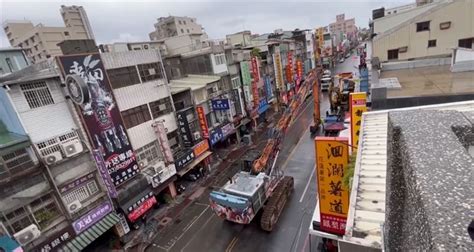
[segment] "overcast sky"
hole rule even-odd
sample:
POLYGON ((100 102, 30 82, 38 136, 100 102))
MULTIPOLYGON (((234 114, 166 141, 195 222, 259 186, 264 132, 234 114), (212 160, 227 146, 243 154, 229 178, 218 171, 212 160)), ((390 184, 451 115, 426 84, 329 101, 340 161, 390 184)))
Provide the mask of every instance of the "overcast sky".
MULTIPOLYGON (((267 33, 279 28, 287 30, 314 28, 334 22, 336 14, 345 13, 346 19, 355 17, 357 27, 367 27, 372 10, 383 6, 388 7, 414 2, 416 0, 364 0, 348 0, 344 1, 332 0, 290 0, 284 1, 258 0, 250 1, 246 0, 196 1, 191 0, 183 1, 178 0, 172 1, 109 1, 105 0, 91 1, 44 1, 0 0, 0 15, 2 23, 6 20, 31 20, 34 24, 41 23, 47 26, 64 26, 59 10, 61 5, 81 5, 85 8, 98 44, 122 41, 140 41, 149 40, 148 33, 153 30, 153 25, 158 17, 171 15, 196 17, 198 23, 203 25, 210 38, 214 39, 225 38, 225 35, 244 30, 250 30, 254 33, 267 33)), ((0 33, 0 47, 7 47, 9 44, 2 29, 0 33)))

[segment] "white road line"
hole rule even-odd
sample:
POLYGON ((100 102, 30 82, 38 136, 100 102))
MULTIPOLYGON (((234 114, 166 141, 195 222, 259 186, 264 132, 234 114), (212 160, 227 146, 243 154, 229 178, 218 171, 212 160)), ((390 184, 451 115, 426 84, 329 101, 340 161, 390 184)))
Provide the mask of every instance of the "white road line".
POLYGON ((195 202, 194 204, 202 206, 209 206, 209 204, 202 203, 198 202, 195 202))
MULTIPOLYGON (((198 232, 201 231, 209 222, 214 216, 215 215, 211 215, 208 219, 201 227, 196 233, 200 233, 198 232)), ((189 240, 181 250, 181 252, 183 252, 186 247, 194 240, 194 237, 190 239, 189 240)))
POLYGON ((302 202, 305 195, 308 189, 313 176, 316 169, 316 163, 312 170, 311 175, 310 175, 305 188, 302 194, 299 202, 301 203, 302 202))
POLYGON ((172 248, 176 243, 178 241, 182 238, 187 231, 188 230, 192 227, 197 220, 206 212, 209 207, 208 205, 200 214, 197 218, 196 218, 187 226, 183 230, 180 236, 176 239, 173 242, 169 247, 168 245, 169 249, 168 250, 172 248))

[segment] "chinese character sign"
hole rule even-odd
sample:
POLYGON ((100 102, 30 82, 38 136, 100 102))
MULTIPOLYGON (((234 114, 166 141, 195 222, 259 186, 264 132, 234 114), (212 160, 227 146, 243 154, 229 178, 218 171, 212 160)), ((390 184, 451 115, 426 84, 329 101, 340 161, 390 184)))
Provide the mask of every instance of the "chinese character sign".
POLYGON ((278 88, 280 91, 284 83, 283 78, 283 71, 282 66, 280 53, 278 52, 279 53, 274 53, 273 56, 275 71, 275 78, 277 90, 278 88))
POLYGON ((90 54, 70 55, 57 57, 66 85, 71 100, 76 104, 76 108, 88 133, 89 137, 94 149, 99 149, 103 156, 107 170, 108 170, 115 186, 119 185, 130 179, 134 176, 139 173, 139 167, 122 120, 120 113, 113 95, 111 85, 107 75, 99 53, 94 53, 90 54))
POLYGON ((186 111, 176 112, 177 118, 178 128, 184 144, 186 146, 184 147, 189 147, 193 146, 193 141, 192 139, 190 126, 189 126, 187 118, 187 113, 186 111))
POLYGON ((244 61, 240 63, 242 79, 242 82, 244 86, 250 86, 251 82, 251 77, 249 67, 249 63, 246 61, 244 61))
POLYGON ((203 138, 209 138, 209 132, 206 117, 204 109, 202 106, 197 106, 196 108, 198 119, 203 136, 203 138))
POLYGON ((79 234, 100 220, 113 210, 111 203, 107 201, 90 211, 86 214, 82 216, 77 220, 72 223, 72 225, 76 234, 79 234))
POLYGON ((266 95, 267 99, 269 99, 273 98, 274 94, 273 96, 273 91, 271 83, 271 77, 267 75, 265 76, 264 77, 264 82, 266 95))
POLYGON ((230 109, 229 100, 230 99, 212 99, 211 102, 213 110, 226 110, 230 109))
POLYGON ((359 93, 351 93, 350 96, 350 104, 351 126, 351 144, 353 147, 353 149, 358 147, 359 141, 360 130, 362 119, 362 113, 367 111, 366 100, 366 94, 365 92, 361 92, 359 93))
POLYGON ((258 61, 257 57, 253 56, 251 60, 252 66, 252 76, 254 81, 257 82, 259 81, 260 77, 259 70, 258 61))
POLYGON ((159 142, 160 149, 164 156, 167 163, 170 164, 174 162, 174 160, 172 152, 167 135, 165 126, 163 121, 159 121, 161 122, 156 122, 152 125, 154 128, 155 134, 159 142))
POLYGON ((318 194, 320 206, 321 230, 332 233, 342 235, 344 234, 349 204, 349 194, 348 190, 344 188, 342 184, 344 173, 348 163, 348 139, 336 137, 315 137, 316 163, 316 167, 318 187, 318 194))
POLYGON ((287 76, 288 82, 293 83, 294 70, 293 59, 293 54, 290 50, 287 55, 288 59, 287 58, 288 63, 287 68, 287 76))

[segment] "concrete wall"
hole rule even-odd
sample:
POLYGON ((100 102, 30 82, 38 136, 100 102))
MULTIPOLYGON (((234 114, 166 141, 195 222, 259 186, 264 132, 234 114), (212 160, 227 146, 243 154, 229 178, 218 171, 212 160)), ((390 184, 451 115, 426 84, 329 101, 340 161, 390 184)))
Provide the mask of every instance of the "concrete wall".
POLYGON ((407 51, 398 55, 398 60, 403 60, 451 54, 451 48, 457 47, 459 39, 474 37, 474 24, 473 20, 474 6, 471 1, 465 0, 459 0, 438 9, 438 7, 409 21, 409 23, 403 25, 399 28, 384 35, 376 36, 373 40, 373 56, 379 57, 382 62, 388 60, 388 50, 397 49, 403 47, 407 47, 407 51), (416 32, 417 22, 430 21, 430 31, 416 32), (451 27, 446 30, 441 30, 439 26, 441 22, 446 22, 451 21, 451 27), (436 47, 428 47, 428 40, 436 40, 436 47))
POLYGON ((397 61, 382 63, 382 70, 387 71, 392 70, 396 70, 412 68, 426 67, 435 66, 450 65, 451 63, 451 58, 446 57, 444 58, 437 58, 425 59, 406 61, 397 61))
POLYGON ((453 72, 457 72, 474 71, 474 50, 470 49, 460 48, 456 48, 454 51, 451 64, 451 71, 453 72))
POLYGON ((101 56, 104 65, 106 69, 110 69, 123 67, 136 65, 140 64, 161 62, 161 58, 157 50, 139 50, 135 51, 128 51, 108 53, 102 53, 101 56))

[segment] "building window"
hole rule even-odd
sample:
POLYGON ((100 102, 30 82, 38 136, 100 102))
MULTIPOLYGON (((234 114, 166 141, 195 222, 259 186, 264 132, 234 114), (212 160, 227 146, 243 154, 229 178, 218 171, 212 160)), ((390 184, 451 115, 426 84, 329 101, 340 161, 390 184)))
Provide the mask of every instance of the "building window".
POLYGON ((398 49, 394 49, 392 50, 388 50, 388 60, 398 59, 398 51, 399 53, 398 49))
POLYGON ((173 153, 174 153, 179 150, 179 145, 178 132, 176 129, 175 131, 168 133, 167 136, 169 143, 171 149, 173 153))
POLYGON ((163 77, 161 69, 161 65, 162 66, 160 62, 156 62, 154 63, 142 64, 138 65, 139 74, 142 81, 143 82, 145 82, 157 79, 162 79, 163 77))
POLYGON ((1 156, 0 159, 0 175, 7 172, 14 173, 26 170, 29 168, 34 166, 34 164, 31 158, 26 149, 20 149, 15 151, 1 156))
POLYGON ((169 113, 172 112, 172 106, 170 97, 166 97, 166 98, 161 99, 150 103, 150 108, 152 115, 153 118, 157 118, 161 116, 169 113))
POLYGON ((10 72, 13 72, 14 71, 14 67, 10 58, 5 58, 5 60, 7 64, 7 65, 9 68, 10 72))
POLYGON ((30 108, 32 109, 52 104, 54 104, 54 101, 51 94, 49 89, 45 81, 40 81, 36 82, 29 83, 23 84, 21 84, 20 87, 27 101, 30 108))
POLYGON ((441 30, 445 30, 450 28, 451 23, 449 20, 448 22, 444 22, 440 23, 440 28, 441 30))
POLYGON ((436 47, 436 40, 428 40, 428 47, 436 47))
POLYGON ((156 140, 144 146, 140 148, 139 148, 135 151, 137 155, 137 158, 139 162, 145 160, 149 163, 152 163, 158 160, 161 156, 158 145, 158 141, 156 140))
POLYGON ((417 32, 428 31, 430 30, 430 21, 427 21, 423 22, 417 23, 417 32))
POLYGON ((183 19, 183 24, 186 25, 186 21, 184 20, 183 19))
POLYGON ((233 78, 231 80, 232 84, 232 88, 235 89, 240 88, 241 84, 240 82, 240 78, 238 77, 233 78))
POLYGON ((218 65, 224 64, 226 63, 225 59, 225 55, 223 54, 216 54, 218 55, 214 55, 215 61, 217 66, 218 65))
POLYGON ((181 33, 184 33, 184 31, 185 30, 181 29, 181 33))
POLYGON ((190 33, 189 29, 186 29, 188 34, 189 33, 190 33))
POLYGON ((137 70, 135 66, 128 66, 130 67, 125 67, 107 70, 107 72, 112 88, 116 89, 132 85, 139 84, 141 83, 140 80, 137 70))
POLYGON ((468 38, 466 39, 460 39, 458 42, 458 46, 464 48, 468 48, 472 49, 473 48, 474 38, 468 38))
POLYGON ((65 31, 64 34, 65 36, 69 36, 69 32, 67 31, 65 31))
POLYGON ((35 41, 34 37, 31 37, 31 42, 34 43, 35 43, 35 41))
POLYGON ((34 48, 37 52, 38 50, 38 45, 35 45, 34 48))
POLYGON ((179 19, 178 22, 181 26, 182 22, 181 19, 180 21, 179 19))
POLYGON ((148 121, 151 120, 151 116, 149 112, 148 105, 144 105, 138 106, 121 112, 124 122, 126 128, 128 129, 148 121))
POLYGON ((51 224, 55 220, 61 216, 61 213, 57 205, 56 201, 51 194, 47 194, 35 200, 29 204, 18 208, 10 212, 5 214, 6 220, 7 220, 4 224, 6 225, 8 230, 12 233, 16 233, 20 231, 28 226, 32 224, 38 224, 40 229, 43 230, 51 224))

